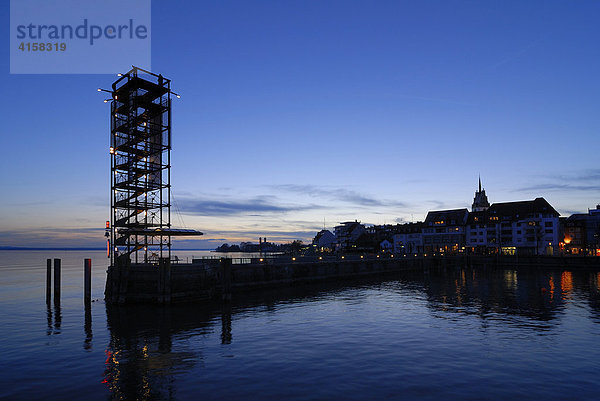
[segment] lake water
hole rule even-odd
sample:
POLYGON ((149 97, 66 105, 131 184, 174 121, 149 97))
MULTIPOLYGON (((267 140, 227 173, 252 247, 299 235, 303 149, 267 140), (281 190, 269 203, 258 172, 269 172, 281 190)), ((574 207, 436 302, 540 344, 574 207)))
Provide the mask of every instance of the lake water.
MULTIPOLYGON (((180 400, 197 399, 276 399, 309 400, 313 399, 534 400, 600 400, 600 273, 595 271, 532 271, 459 269, 442 272, 404 274, 383 279, 291 288, 238 297, 228 306, 185 305, 170 307, 106 307, 103 296, 107 259, 103 251, 0 251, 0 312, 2 371, 0 378, 0 399, 100 399, 180 400), (59 306, 45 301, 46 258, 62 258, 62 298, 59 306), (87 311, 83 303, 83 258, 93 258, 92 305, 87 311)), ((184 259, 206 252, 177 252, 184 259)))

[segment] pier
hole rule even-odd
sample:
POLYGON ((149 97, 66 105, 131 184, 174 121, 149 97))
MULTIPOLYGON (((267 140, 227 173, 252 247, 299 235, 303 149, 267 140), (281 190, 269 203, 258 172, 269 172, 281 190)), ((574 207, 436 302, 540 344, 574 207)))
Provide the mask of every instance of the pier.
POLYGON ((421 271, 431 269, 458 269, 464 267, 484 269, 504 268, 519 269, 553 269, 560 268, 583 269, 599 269, 600 257, 583 258, 534 256, 528 257, 500 256, 400 256, 389 254, 385 256, 372 256, 346 255, 342 257, 288 257, 233 259, 226 258, 214 259, 195 259, 190 263, 175 263, 163 258, 158 265, 125 263, 108 269, 105 298, 108 303, 122 304, 129 303, 145 303, 166 304, 188 302, 228 302, 237 294, 269 288, 278 288, 315 283, 337 281, 387 275, 408 271, 421 271))
POLYGON ((412 258, 401 260, 390 257, 361 259, 359 256, 327 259, 292 257, 237 259, 195 259, 190 263, 172 263, 163 258, 159 265, 125 263, 108 269, 105 297, 108 303, 134 303, 143 302, 164 304, 181 302, 219 300, 226 302, 237 293, 262 289, 344 279, 393 273, 404 270, 421 269, 423 265, 422 259, 412 258))

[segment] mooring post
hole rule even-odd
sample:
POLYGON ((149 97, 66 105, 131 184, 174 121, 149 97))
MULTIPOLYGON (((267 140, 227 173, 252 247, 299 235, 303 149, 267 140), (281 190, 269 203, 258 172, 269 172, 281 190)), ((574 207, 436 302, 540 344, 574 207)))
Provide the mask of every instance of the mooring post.
POLYGON ((92 267, 91 259, 84 259, 84 303, 86 303, 87 304, 91 302, 91 265, 92 267))
POLYGON ((46 283, 46 302, 50 304, 51 296, 51 287, 52 267, 52 259, 47 259, 46 283))
POLYGON ((54 300, 55 304, 60 302, 61 292, 61 259, 57 258, 55 259, 54 260, 54 300))

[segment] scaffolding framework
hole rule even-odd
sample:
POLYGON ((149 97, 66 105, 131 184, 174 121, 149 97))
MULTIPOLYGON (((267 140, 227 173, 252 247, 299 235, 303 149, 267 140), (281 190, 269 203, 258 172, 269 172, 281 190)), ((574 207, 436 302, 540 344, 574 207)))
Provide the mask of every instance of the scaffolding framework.
POLYGON ((112 84, 111 121, 111 254, 111 261, 114 266, 116 256, 126 256, 134 263, 157 261, 161 258, 171 258, 170 212, 171 200, 170 182, 171 120, 171 96, 170 80, 133 66, 133 68, 112 84))
POLYGON ((189 229, 172 229, 171 224, 171 94, 171 80, 134 66, 129 72, 123 75, 112 84, 112 90, 98 89, 111 94, 111 133, 110 144, 111 166, 111 214, 109 247, 112 267, 124 263, 159 263, 161 259, 171 260, 171 236, 200 236, 202 232, 189 229))

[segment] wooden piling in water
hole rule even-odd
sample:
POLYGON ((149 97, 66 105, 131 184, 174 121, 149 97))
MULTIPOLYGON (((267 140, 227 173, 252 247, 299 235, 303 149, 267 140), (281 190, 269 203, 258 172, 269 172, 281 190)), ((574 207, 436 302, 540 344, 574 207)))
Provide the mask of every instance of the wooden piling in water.
POLYGON ((46 303, 50 304, 51 296, 51 289, 52 269, 52 259, 47 259, 46 283, 46 303))
POLYGON ((84 259, 84 303, 86 303, 87 304, 91 302, 91 265, 92 267, 91 259, 84 259))
POLYGON ((54 260, 54 300, 55 304, 60 302, 61 292, 61 259, 57 258, 55 259, 54 260))

